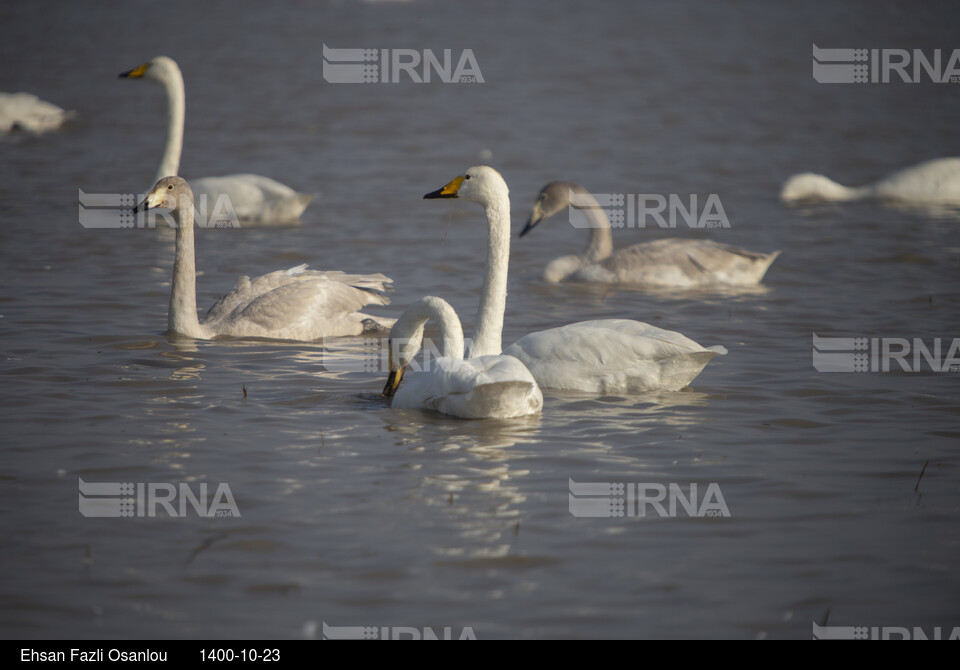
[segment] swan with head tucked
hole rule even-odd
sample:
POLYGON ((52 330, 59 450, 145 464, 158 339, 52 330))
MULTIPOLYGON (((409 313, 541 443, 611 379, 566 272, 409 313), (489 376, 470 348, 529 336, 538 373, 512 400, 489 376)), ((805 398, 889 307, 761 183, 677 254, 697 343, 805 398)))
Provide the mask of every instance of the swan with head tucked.
POLYGON ((542 188, 520 237, 527 234, 541 222, 569 206, 584 213, 591 232, 590 243, 583 254, 560 257, 550 262, 545 268, 544 279, 549 282, 558 282, 568 279, 601 283, 640 284, 648 286, 685 288, 719 286, 750 286, 758 284, 780 252, 759 253, 709 240, 670 238, 630 246, 614 252, 609 219, 593 195, 583 187, 572 182, 554 181, 542 188))
MULTIPOLYGON (((633 393, 655 390, 675 391, 687 386, 714 356, 727 353, 722 346, 705 348, 679 333, 665 330, 637 321, 621 319, 608 319, 582 322, 528 334, 502 351, 520 360, 530 371, 541 388, 573 390, 602 394, 633 393)), ((486 269, 471 356, 501 354, 501 337, 506 303, 510 234, 510 205, 508 187, 499 172, 488 166, 475 166, 436 191, 426 194, 424 198, 461 198, 483 205, 489 229, 486 269)))
POLYGON ((57 129, 67 120, 73 116, 75 112, 68 112, 58 106, 40 99, 35 95, 22 92, 17 93, 0 93, 0 133, 9 133, 15 131, 22 131, 38 135, 57 129))
POLYGON ((543 403, 543 396, 533 376, 518 359, 505 355, 488 355, 464 359, 464 338, 459 318, 451 305, 440 298, 428 296, 416 301, 403 313, 391 330, 389 341, 390 372, 382 396, 392 398, 391 406, 396 409, 426 409, 461 418, 511 418, 540 413, 543 403), (422 346, 425 325, 429 320, 438 324, 443 348, 441 357, 425 357, 424 370, 404 375, 405 370, 422 346))
POLYGON ((960 206, 960 158, 940 158, 902 169, 872 184, 858 187, 843 186, 822 175, 810 173, 797 174, 789 178, 783 185, 780 196, 784 202, 815 201, 849 201, 870 199, 918 205, 937 205, 960 206))
MULTIPOLYGON (((229 198, 229 205, 240 221, 263 223, 296 221, 315 196, 296 192, 291 188, 272 179, 254 174, 234 174, 225 176, 194 179, 190 182, 202 221, 206 221, 208 215, 221 211, 225 203, 220 199, 224 196, 229 198)), ((178 175, 183 140, 185 112, 185 92, 182 74, 176 62, 166 56, 158 56, 132 70, 119 74, 121 78, 143 78, 160 83, 166 91, 168 107, 168 126, 166 146, 155 180, 168 176, 178 175)))
POLYGON ((304 264, 285 271, 277 271, 252 279, 242 276, 233 290, 215 303, 202 319, 198 318, 196 299, 196 280, 194 238, 194 202, 189 184, 179 176, 161 178, 135 211, 159 208, 172 210, 176 226, 175 257, 168 315, 168 332, 199 339, 211 339, 218 336, 245 337, 310 341, 325 337, 360 335, 368 331, 381 331, 393 324, 393 320, 371 317, 358 310, 369 304, 384 305, 390 301, 380 293, 391 280, 381 274, 355 275, 338 272, 309 271, 304 264))

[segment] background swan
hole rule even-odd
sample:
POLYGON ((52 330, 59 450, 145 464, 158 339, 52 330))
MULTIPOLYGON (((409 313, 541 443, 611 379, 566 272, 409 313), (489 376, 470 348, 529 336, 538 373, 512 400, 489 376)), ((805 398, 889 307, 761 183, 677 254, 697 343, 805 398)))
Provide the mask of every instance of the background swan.
MULTIPOLYGON (((503 350, 504 354, 514 356, 526 365, 541 388, 576 390, 595 393, 632 393, 651 390, 678 390, 688 385, 714 356, 727 353, 721 346, 706 348, 678 333, 663 330, 638 321, 612 319, 582 322, 530 334, 503 350)), ((506 300, 510 234, 510 208, 508 187, 499 172, 489 166, 475 166, 439 190, 426 194, 425 198, 461 198, 481 204, 485 209, 489 230, 487 261, 472 355, 478 356, 501 353, 501 337, 506 300)))
POLYGON ((460 418, 511 418, 539 413, 543 404, 542 394, 533 376, 516 357, 501 355, 487 355, 464 360, 464 338, 459 318, 450 304, 437 297, 428 296, 415 301, 399 318, 390 333, 390 373, 383 391, 384 397, 392 397, 392 407, 398 409, 429 409, 460 418), (404 371, 421 347, 425 325, 429 320, 438 323, 443 348, 441 357, 425 357, 425 370, 404 375, 404 371))
POLYGON ((0 133, 7 133, 19 130, 35 134, 41 134, 58 128, 68 119, 74 116, 74 112, 69 112, 51 103, 41 100, 36 95, 21 92, 19 93, 0 93, 0 133))
POLYGON ((550 262, 545 268, 544 279, 551 282, 573 279, 592 282, 634 284, 669 287, 747 286, 758 284, 780 252, 759 253, 709 240, 670 238, 630 246, 614 252, 609 218, 592 194, 583 187, 572 182, 554 181, 541 188, 530 217, 519 237, 524 236, 541 222, 571 205, 583 212, 588 221, 591 235, 590 243, 583 254, 561 257, 550 262), (577 205, 571 202, 572 194, 577 194, 577 205))
MULTIPOLYGON (((222 195, 228 196, 230 204, 240 221, 260 223, 296 221, 315 196, 296 192, 292 188, 266 177, 249 174, 234 174, 226 176, 195 179, 190 182, 202 221, 206 222, 208 214, 216 213, 218 200, 222 195)), ((132 70, 120 74, 120 78, 144 78, 158 82, 164 86, 167 95, 168 109, 168 128, 166 145, 155 181, 167 176, 178 175, 183 140, 185 111, 185 92, 182 74, 176 62, 166 56, 158 56, 132 70)))
POLYGON ((789 178, 784 184, 781 191, 781 199, 786 202, 809 201, 848 201, 868 199, 886 200, 921 205, 960 205, 960 158, 939 158, 900 170, 875 183, 859 187, 846 187, 822 175, 810 173, 797 174, 789 178))
POLYGON ((200 320, 197 315, 193 207, 193 195, 187 182, 180 177, 163 177, 134 211, 162 208, 172 210, 176 226, 175 260, 168 316, 168 331, 199 339, 210 339, 218 336, 253 337, 310 341, 325 337, 358 335, 366 331, 379 331, 393 324, 393 319, 374 318, 357 311, 369 304, 385 305, 390 301, 380 293, 391 280, 381 274, 367 275, 311 271, 304 264, 285 271, 277 271, 253 279, 241 277, 233 291, 223 297, 200 320))

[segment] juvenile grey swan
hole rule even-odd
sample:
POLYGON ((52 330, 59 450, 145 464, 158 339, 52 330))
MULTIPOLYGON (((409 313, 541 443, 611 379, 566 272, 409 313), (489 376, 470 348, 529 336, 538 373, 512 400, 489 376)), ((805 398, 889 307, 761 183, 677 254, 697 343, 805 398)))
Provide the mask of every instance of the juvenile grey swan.
POLYGON ((193 195, 189 184, 179 176, 161 178, 134 212, 159 208, 172 210, 176 228, 175 257, 168 315, 168 331, 199 339, 210 339, 221 336, 310 341, 326 337, 360 335, 366 330, 385 329, 394 323, 392 319, 375 318, 358 311, 368 304, 384 305, 390 302, 381 292, 392 281, 381 274, 361 275, 306 270, 306 264, 254 278, 241 277, 233 290, 214 304, 202 319, 197 317, 193 195))
POLYGON ((591 241, 583 254, 560 257, 547 264, 543 276, 546 281, 554 283, 570 279, 588 282, 644 285, 648 286, 686 288, 718 286, 752 286, 758 284, 780 252, 760 253, 709 240, 669 238, 634 245, 614 251, 609 219, 593 195, 583 187, 571 182, 553 181, 542 188, 533 207, 532 213, 520 235, 524 236, 546 219, 571 205, 584 213, 589 222, 591 241), (570 201, 573 194, 577 195, 575 205, 570 201))

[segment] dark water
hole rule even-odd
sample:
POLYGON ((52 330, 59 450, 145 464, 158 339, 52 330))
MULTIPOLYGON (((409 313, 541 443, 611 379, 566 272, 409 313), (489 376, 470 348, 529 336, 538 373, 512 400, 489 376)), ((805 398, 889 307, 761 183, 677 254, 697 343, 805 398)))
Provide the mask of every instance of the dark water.
POLYGON ((320 638, 323 625, 471 629, 477 638, 810 638, 813 625, 960 627, 960 441, 958 377, 949 373, 826 374, 811 367, 811 336, 960 338, 960 247, 957 218, 863 204, 790 209, 777 201, 778 187, 789 174, 810 170, 856 185, 927 158, 957 154, 958 89, 950 84, 824 85, 811 78, 811 47, 953 50, 958 10, 952 3, 659 3, 151 3, 32 3, 0 6, 0 91, 30 91, 78 114, 60 133, 0 141, 0 406, 2 410, 0 634, 6 638, 320 638), (584 233, 555 220, 514 244, 504 342, 540 328, 592 318, 637 318, 728 349, 683 393, 595 398, 546 393, 543 415, 525 420, 464 422, 424 413, 391 411, 378 396, 384 377, 359 365, 368 344, 359 340, 308 344, 168 339, 164 332, 173 250, 169 230, 86 229, 78 224, 77 193, 142 192, 156 171, 165 135, 163 93, 157 86, 116 76, 160 53, 179 61, 187 84, 187 128, 181 172, 188 177, 250 170, 320 195, 296 227, 198 231, 198 302, 203 309, 244 275, 307 263, 317 268, 385 273, 396 281, 388 316, 428 292, 448 298, 471 330, 483 267, 484 221, 477 205, 421 200, 474 163, 497 166, 510 184, 516 231, 544 182, 567 178, 600 193, 718 194, 731 228, 615 231, 618 246, 666 235, 704 236, 762 251, 782 249, 761 290, 728 295, 541 284, 543 264, 582 246, 584 233), (322 46, 473 52, 483 84, 330 84, 322 79, 322 46), (229 485, 242 517, 87 518, 78 513, 78 481, 229 485), (579 518, 569 512, 569 481, 718 485, 730 517, 579 518))

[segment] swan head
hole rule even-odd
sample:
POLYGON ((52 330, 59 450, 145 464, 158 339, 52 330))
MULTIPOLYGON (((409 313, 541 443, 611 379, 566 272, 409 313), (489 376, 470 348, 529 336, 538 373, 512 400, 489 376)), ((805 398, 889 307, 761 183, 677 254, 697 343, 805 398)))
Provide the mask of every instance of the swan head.
POLYGON ((120 74, 118 78, 150 79, 165 84, 179 80, 182 83, 182 75, 178 66, 174 60, 165 56, 158 56, 144 63, 133 69, 120 74))
POLYGON ((791 177, 783 184, 780 195, 783 202, 817 201, 828 201, 847 200, 852 198, 851 190, 822 175, 810 173, 801 173, 791 177))
POLYGON ((134 208, 134 212, 142 212, 152 209, 168 209, 177 212, 188 212, 192 213, 194 205, 193 193, 186 180, 178 176, 171 176, 160 179, 140 204, 134 208))
MULTIPOLYGON (((406 369, 423 346, 424 327, 428 321, 435 321, 439 326, 443 349, 442 356, 462 360, 464 343, 462 329, 458 316, 452 306, 442 298, 427 296, 417 300, 406 309, 391 329, 389 339, 389 375, 381 397, 390 398, 396 393, 406 369)), ((440 364, 440 360, 427 361, 428 353, 425 353, 424 365, 440 364)), ((430 355, 441 354, 430 347, 430 355)))
POLYGON ((440 189, 424 195, 424 199, 460 198, 486 206, 500 202, 505 198, 509 198, 509 191, 506 183, 501 174, 492 167, 482 165, 469 168, 465 173, 457 177, 440 189))
POLYGON ((564 181, 555 181, 549 183, 542 188, 535 202, 530 216, 519 236, 523 237, 541 222, 569 206, 579 206, 573 202, 573 194, 587 194, 586 189, 575 183, 564 181))
POLYGON ((403 315, 391 330, 388 343, 389 359, 389 369, 388 378, 381 396, 390 399, 396 392, 407 368, 422 346, 423 335, 426 320, 404 320, 403 315))

